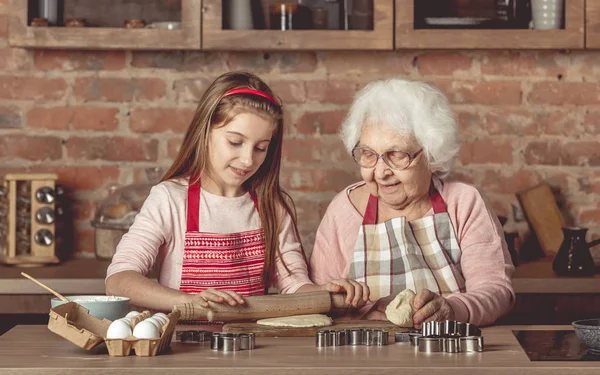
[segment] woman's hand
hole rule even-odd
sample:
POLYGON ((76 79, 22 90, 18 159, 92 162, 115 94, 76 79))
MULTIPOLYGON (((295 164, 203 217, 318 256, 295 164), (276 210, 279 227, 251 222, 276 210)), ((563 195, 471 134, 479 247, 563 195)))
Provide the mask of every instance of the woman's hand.
POLYGON ((434 321, 453 320, 455 316, 452 306, 447 301, 445 298, 427 289, 423 289, 416 294, 413 302, 413 306, 416 311, 413 315, 413 323, 416 328, 420 328, 422 323, 428 321, 434 321))
POLYGON ((349 279, 339 279, 330 281, 326 284, 321 286, 323 290, 333 293, 346 293, 346 304, 356 307, 363 306, 369 299, 370 291, 368 286, 364 283, 349 279))
POLYGON ((396 296, 395 295, 391 295, 386 297, 381 298, 375 302, 373 306, 361 317, 361 319, 374 320, 387 320, 385 311, 387 306, 396 296))
POLYGON ((244 304, 245 302, 241 296, 237 293, 233 291, 228 291, 218 290, 210 288, 192 296, 193 300, 197 303, 204 307, 208 307, 209 306, 208 302, 222 303, 226 303, 232 306, 235 306, 239 304, 244 304))

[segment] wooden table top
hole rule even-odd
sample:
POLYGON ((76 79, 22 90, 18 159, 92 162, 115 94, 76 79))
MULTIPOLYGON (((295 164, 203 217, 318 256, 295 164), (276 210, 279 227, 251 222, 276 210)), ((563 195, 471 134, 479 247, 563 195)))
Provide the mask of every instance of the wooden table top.
POLYGON ((367 373, 388 374, 397 375, 401 369, 420 374, 441 374, 445 375, 473 373, 500 374, 514 373, 525 374, 562 374, 566 371, 578 374, 600 374, 600 362, 531 362, 523 351, 512 333, 512 329, 570 329, 570 326, 498 326, 484 329, 485 351, 481 353, 421 353, 409 344, 392 344, 380 347, 358 347, 316 348, 314 338, 301 337, 293 338, 256 338, 256 350, 224 353, 211 350, 208 343, 198 344, 181 344, 173 341, 171 352, 153 357, 111 357, 98 347, 91 352, 85 351, 51 332, 44 326, 18 326, 0 337, 0 374, 131 374, 143 375, 172 373, 183 374, 230 374, 236 371, 247 375, 286 374, 313 375, 338 373, 363 375, 367 373))

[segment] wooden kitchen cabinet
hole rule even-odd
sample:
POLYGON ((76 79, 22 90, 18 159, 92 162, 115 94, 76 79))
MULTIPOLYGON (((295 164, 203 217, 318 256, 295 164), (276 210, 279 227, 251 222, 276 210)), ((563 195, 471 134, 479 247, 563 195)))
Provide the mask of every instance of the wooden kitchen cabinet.
MULTIPOLYGON (((586 0, 571 0, 565 1, 565 28, 558 30, 500 29, 415 29, 415 0, 396 0, 395 49, 581 49, 585 47, 585 11, 586 0)), ((600 5, 598 1, 588 1, 588 13, 591 6, 597 12, 594 20, 595 25, 591 30, 597 30, 599 36, 596 40, 597 45, 600 45, 600 5)))
POLYGON ((290 30, 286 31, 272 30, 232 30, 223 28, 222 0, 203 0, 202 48, 206 50, 345 50, 391 50, 395 47, 393 42, 394 26, 394 0, 374 0, 373 30, 290 30))
POLYGON ((37 48, 84 49, 102 50, 109 49, 154 50, 168 49, 172 50, 181 49, 200 49, 201 15, 202 2, 198 0, 180 0, 182 29, 176 30, 154 29, 127 29, 120 27, 30 27, 28 20, 28 0, 10 0, 11 11, 9 23, 9 44, 14 47, 37 48))
POLYGON ((587 0, 586 3, 586 33, 585 44, 586 48, 591 49, 596 49, 600 48, 600 1, 596 0, 587 0))

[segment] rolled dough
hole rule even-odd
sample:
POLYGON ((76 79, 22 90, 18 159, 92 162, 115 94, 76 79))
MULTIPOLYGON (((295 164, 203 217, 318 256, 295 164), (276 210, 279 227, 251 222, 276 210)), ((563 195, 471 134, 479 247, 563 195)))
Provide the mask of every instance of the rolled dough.
POLYGON ((322 314, 310 314, 308 315, 301 315, 284 317, 263 319, 257 321, 257 324, 262 325, 277 327, 314 327, 329 326, 333 324, 332 318, 322 314))
POLYGON ((416 295, 411 289, 406 289, 398 294, 388 305, 385 311, 387 319, 393 323, 401 327, 413 327, 413 312, 414 314, 413 301, 416 295))

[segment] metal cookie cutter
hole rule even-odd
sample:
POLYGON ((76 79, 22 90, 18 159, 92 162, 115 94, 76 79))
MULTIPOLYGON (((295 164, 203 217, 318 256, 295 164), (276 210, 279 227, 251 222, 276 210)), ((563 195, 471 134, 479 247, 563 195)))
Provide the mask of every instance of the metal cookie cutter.
POLYGON ((210 341, 213 332, 201 330, 186 330, 184 331, 176 331, 176 341, 183 343, 200 343, 210 341))
POLYGON ((220 351, 229 352, 243 350, 253 350, 255 347, 255 333, 241 333, 237 334, 233 333, 228 333, 216 332, 212 333, 211 340, 211 349, 220 351))
POLYGON ((446 352, 450 353, 467 352, 482 352, 484 348, 483 336, 481 336, 481 330, 477 327, 468 323, 447 320, 442 322, 427 322, 423 324, 421 334, 414 334, 410 339, 412 345, 418 347, 420 352, 446 352))
POLYGON ((350 330, 341 330, 337 331, 333 330, 321 330, 316 333, 316 346, 321 347, 355 345, 379 346, 388 345, 388 330, 370 329, 352 329, 350 330))

